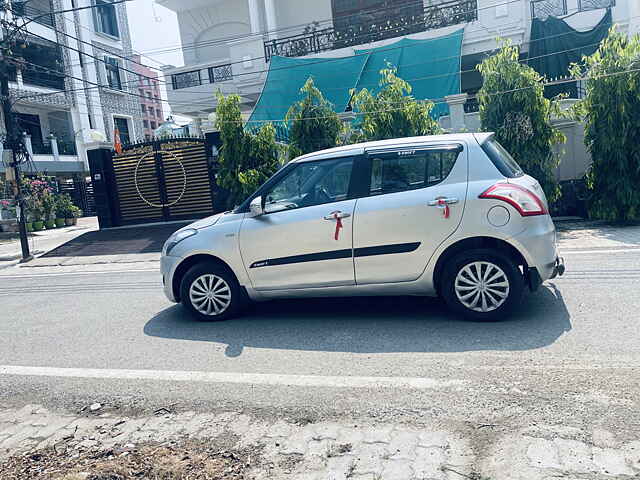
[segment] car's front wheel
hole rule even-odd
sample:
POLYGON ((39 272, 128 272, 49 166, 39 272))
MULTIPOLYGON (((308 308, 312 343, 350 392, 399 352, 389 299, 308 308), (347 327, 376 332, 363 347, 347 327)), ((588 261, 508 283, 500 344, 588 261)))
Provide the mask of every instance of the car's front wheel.
POLYGON ((472 320, 481 321, 492 321, 501 320, 507 317, 518 303, 522 296, 524 288, 524 277, 517 263, 502 253, 486 249, 478 249, 458 254, 450 259, 445 267, 442 278, 441 293, 446 303, 455 311, 472 320))
POLYGON ((182 279, 180 292, 182 304, 198 319, 205 321, 218 321, 225 320, 238 314, 245 302, 239 285, 234 275, 226 269, 214 263, 203 263, 196 265, 189 269, 182 279))

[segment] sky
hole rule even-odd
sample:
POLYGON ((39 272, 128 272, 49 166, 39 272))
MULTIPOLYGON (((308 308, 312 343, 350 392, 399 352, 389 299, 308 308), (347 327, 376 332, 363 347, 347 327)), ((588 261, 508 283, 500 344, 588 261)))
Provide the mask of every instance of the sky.
MULTIPOLYGON (((154 0, 134 0, 126 3, 131 39, 134 52, 142 54, 142 63, 155 67, 167 64, 177 66, 183 65, 183 61, 177 16, 173 11, 156 4, 154 0), (164 52, 159 50, 171 50, 164 52)), ((166 118, 170 112, 169 104, 165 102, 167 98, 166 89, 161 83, 161 96, 164 101, 163 106, 166 118)), ((186 123, 188 119, 175 115, 175 120, 180 124, 186 123)))
POLYGON ((126 3, 129 23, 134 51, 144 54, 143 63, 153 63, 151 59, 156 61, 156 66, 167 64, 178 66, 183 65, 180 43, 179 31, 176 14, 171 10, 156 4, 154 0, 134 0, 126 3), (173 50, 164 54, 158 50, 169 50, 173 50))

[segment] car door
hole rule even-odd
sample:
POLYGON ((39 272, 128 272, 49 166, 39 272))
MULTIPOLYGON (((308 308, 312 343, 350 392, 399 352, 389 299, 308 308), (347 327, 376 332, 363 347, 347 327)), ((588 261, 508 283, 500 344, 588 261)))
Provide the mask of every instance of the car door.
POLYGON ((358 199, 354 217, 354 261, 357 284, 369 284, 410 281, 418 279, 438 246, 458 228, 462 217, 467 191, 467 154, 461 144, 443 144, 401 149, 367 150, 368 166, 370 170, 368 196, 358 199))
POLYGON ((350 195, 354 157, 341 158, 297 163, 289 167, 289 172, 263 193, 265 214, 255 217, 246 216, 241 227, 239 243, 242 257, 253 287, 258 290, 266 290, 300 288, 351 285, 355 283, 352 252, 352 223, 356 200, 350 195))

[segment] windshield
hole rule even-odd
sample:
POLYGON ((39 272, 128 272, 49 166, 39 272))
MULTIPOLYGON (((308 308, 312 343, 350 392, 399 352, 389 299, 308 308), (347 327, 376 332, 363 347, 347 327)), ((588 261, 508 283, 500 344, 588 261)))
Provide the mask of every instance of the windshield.
POLYGON ((493 138, 481 144, 481 147, 495 166, 500 172, 503 175, 508 178, 514 178, 524 175, 524 172, 515 160, 503 146, 493 138))

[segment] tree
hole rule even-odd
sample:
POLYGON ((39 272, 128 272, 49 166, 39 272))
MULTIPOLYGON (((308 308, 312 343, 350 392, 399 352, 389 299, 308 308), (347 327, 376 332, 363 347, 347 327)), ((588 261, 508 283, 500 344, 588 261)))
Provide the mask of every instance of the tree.
POLYGON ((640 34, 630 38, 612 28, 608 36, 593 55, 583 58, 582 64, 572 66, 572 73, 576 78, 587 77, 585 98, 578 104, 576 111, 585 121, 585 144, 592 157, 592 164, 586 175, 586 181, 590 194, 587 199, 590 216, 606 220, 625 221, 640 219, 640 70, 640 34))
POLYGON ((313 79, 309 78, 299 91, 304 97, 290 107, 286 116, 286 121, 291 123, 289 134, 289 158, 292 159, 300 155, 337 146, 338 145, 340 132, 342 131, 342 122, 328 101, 324 97, 321 92, 314 84, 313 79))
POLYGON ((431 101, 419 102, 410 95, 412 90, 410 84, 396 75, 397 69, 390 66, 380 71, 380 90, 374 95, 365 88, 357 93, 353 92, 353 110, 361 116, 360 132, 354 134, 353 141, 367 141, 435 134, 441 133, 441 129, 437 121, 429 115, 434 105, 431 101))
POLYGON ((560 131, 552 125, 552 116, 560 113, 558 99, 551 100, 544 97, 544 78, 530 67, 519 62, 519 49, 508 42, 504 42, 499 51, 494 55, 486 59, 477 67, 483 78, 483 85, 478 94, 482 130, 495 132, 496 138, 513 156, 525 172, 538 180, 551 203, 560 197, 560 189, 555 177, 554 170, 559 162, 558 157, 553 150, 554 145, 565 142, 566 138, 560 131))
POLYGON ((242 193, 241 200, 243 200, 254 192, 267 180, 274 174, 280 165, 279 158, 279 148, 276 142, 276 131, 274 127, 270 122, 261 127, 257 134, 245 134, 249 142, 249 150, 247 160, 247 168, 239 173, 239 180, 242 187, 242 193))
POLYGON ((232 208, 252 193, 278 169, 279 148, 275 140, 275 130, 272 124, 267 124, 261 127, 257 134, 245 133, 240 108, 240 98, 237 94, 225 97, 219 92, 217 96, 218 104, 216 110, 216 126, 220 131, 222 145, 219 160, 219 168, 217 178, 218 185, 225 190, 227 197, 225 201, 225 208, 232 208))

